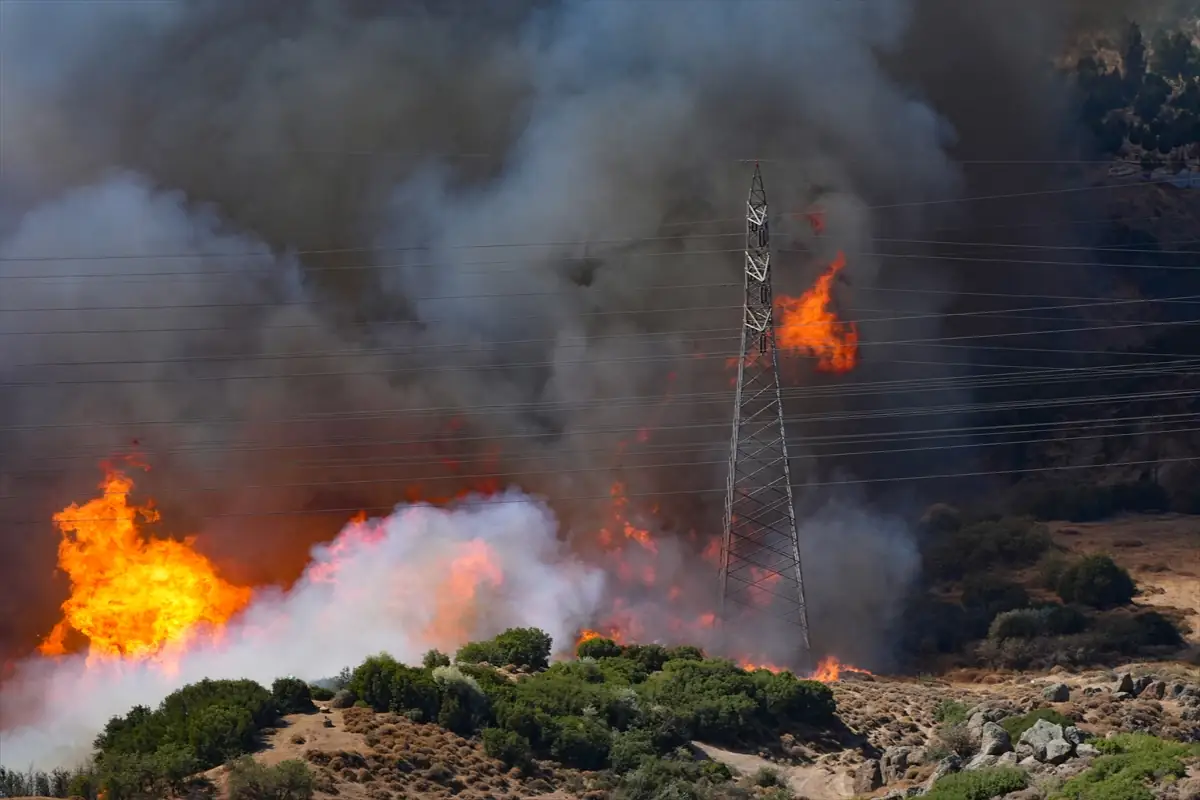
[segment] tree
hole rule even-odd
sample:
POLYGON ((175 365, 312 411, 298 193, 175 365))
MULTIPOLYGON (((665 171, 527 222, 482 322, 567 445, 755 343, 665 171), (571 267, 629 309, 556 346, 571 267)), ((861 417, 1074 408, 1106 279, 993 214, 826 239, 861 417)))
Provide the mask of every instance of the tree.
POLYGON ((1060 578, 1057 592, 1064 602, 1081 604, 1099 608, 1108 608, 1128 604, 1135 594, 1135 584, 1129 573, 1120 567, 1107 555, 1090 555, 1067 567, 1060 578))
POLYGON ((1125 50, 1123 55, 1124 67, 1124 76, 1127 87, 1133 92, 1141 85, 1146 74, 1147 66, 1145 41, 1140 26, 1136 23, 1130 23, 1126 32, 1125 43, 1125 50))
POLYGON ((307 713, 315 710, 310 688, 306 682, 294 677, 278 678, 272 685, 272 696, 280 714, 307 713))

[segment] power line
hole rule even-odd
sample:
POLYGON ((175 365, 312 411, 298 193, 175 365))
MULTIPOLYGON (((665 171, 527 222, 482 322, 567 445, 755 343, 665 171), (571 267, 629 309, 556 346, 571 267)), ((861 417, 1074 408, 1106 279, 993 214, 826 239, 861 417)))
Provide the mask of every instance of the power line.
MULTIPOLYGON (((598 341, 668 337, 686 335, 690 341, 724 341, 734 337, 729 336, 695 339, 696 334, 728 333, 728 327, 717 328, 664 331, 642 331, 610 334, 599 337, 582 339, 578 342, 563 342, 561 337, 547 337, 510 340, 489 340, 411 344, 395 348, 351 349, 289 353, 258 353, 199 355, 157 359, 90 359, 86 361, 12 363, 11 367, 60 367, 114 365, 137 365, 223 361, 285 360, 334 357, 406 354, 444 348, 469 349, 526 344, 553 344, 557 347, 592 347, 598 341)), ((876 317, 859 320, 872 323, 1011 315, 1029 311, 1060 311, 1162 303, 1199 304, 1200 294, 1164 298, 1135 298, 1077 303, 966 311, 911 314, 888 317, 876 317)), ((1005 316, 1004 319, 1039 320, 1061 322, 1060 317, 1005 316)), ((850 313, 888 313, 888 310, 849 307, 844 310, 850 313)), ((826 323, 793 323, 788 328, 821 327, 826 323)), ((1157 320, 1143 320, 1144 324, 1158 324, 1157 320)), ((42 332, 42 335, 54 335, 55 332, 42 332)), ((1112 320, 1094 320, 1100 322, 1116 322, 1112 320)), ((130 333, 141 333, 141 331, 122 331, 130 333)), ((1139 322, 1134 319, 1121 322, 1139 322)))
MULTIPOLYGON (((432 367, 425 365, 414 367, 400 367, 280 374, 276 373, 176 376, 159 376, 147 378, 75 378, 20 381, 10 380, 5 383, 10 387, 33 387, 79 385, 159 384, 199 381, 212 382, 266 380, 288 380, 366 375, 391 375, 432 372, 432 367)), ((1031 331, 1021 331, 901 340, 859 341, 858 347, 937 344, 948 342, 1014 337, 1132 329, 1147 327, 1170 327, 1200 324, 1200 319, 1125 323, 1031 331)), ((556 359, 514 363, 471 364, 471 370, 501 370, 562 365, 608 363, 639 363, 674 362, 689 358, 705 357, 714 358, 737 358, 735 353, 722 351, 710 353, 671 354, 570 360, 556 359)))
MULTIPOLYGON (((1193 457, 1177 457, 1152 460, 1117 462, 1099 465, 1067 465, 1051 467, 1038 467, 1015 470, 994 470, 901 476, 790 484, 795 489, 833 488, 846 486, 973 478, 1020 474, 1103 469, 1118 467, 1147 466, 1193 461, 1193 457)), ((206 514, 206 519, 289 517, 338 514, 377 513, 390 514, 405 502, 383 506, 359 506, 325 509, 306 509, 287 511, 231 512, 206 514)), ((624 493, 625 498, 660 498, 674 496, 725 493, 725 486, 714 488, 708 487, 641 493, 624 493)), ((531 502, 529 497, 515 498, 492 497, 474 500, 465 498, 454 503, 457 507, 531 502)), ((613 501, 611 493, 597 495, 554 497, 550 503, 564 503, 586 501, 613 501)), ((119 521, 118 518, 93 517, 89 518, 76 517, 73 521, 90 523, 119 521)), ((46 520, 5 520, 6 524, 33 525, 44 525, 46 520)), ((18 496, 0 496, 0 500, 22 499, 18 496)))

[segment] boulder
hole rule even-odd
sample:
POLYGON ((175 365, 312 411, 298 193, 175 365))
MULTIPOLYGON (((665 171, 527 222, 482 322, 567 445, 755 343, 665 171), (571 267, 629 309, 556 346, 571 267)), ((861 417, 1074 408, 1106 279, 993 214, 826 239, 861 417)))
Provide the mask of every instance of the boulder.
POLYGON ((1142 676, 1134 680, 1133 687, 1133 693, 1135 696, 1139 696, 1151 685, 1155 682, 1155 678, 1152 676, 1142 676))
POLYGON ((904 746, 888 747, 881 756, 880 763, 883 781, 888 784, 901 780, 905 777, 907 770, 910 765, 910 756, 912 748, 904 746))
POLYGON ((1001 767, 1017 767, 1019 760, 1015 752, 1009 751, 999 756, 996 762, 996 766, 1001 767))
POLYGON ((337 709, 344 709, 352 707, 357 699, 354 693, 348 690, 344 689, 336 692, 330 703, 331 707, 337 709))
POLYGON ((993 722, 986 722, 982 728, 980 754, 991 756, 998 756, 1012 750, 1011 738, 1004 728, 993 722))
POLYGON ((1071 744, 1078 745, 1085 741, 1089 737, 1087 733, 1075 726, 1066 726, 1063 732, 1063 738, 1071 744))
POLYGON ((1131 674, 1127 672, 1118 675, 1116 684, 1113 690, 1116 693, 1133 694, 1134 682, 1131 674))
POLYGON ((1043 691, 1043 695, 1045 699, 1051 702, 1058 703, 1067 702, 1070 698, 1070 688, 1064 683, 1056 683, 1046 687, 1043 691))
POLYGON ((963 765, 962 759, 956 755, 950 755, 940 761, 926 784, 927 787, 932 787, 934 783, 941 778, 961 770, 963 765))
POLYGON ((1018 766, 1024 769, 1031 771, 1037 770, 1041 767, 1041 763, 1034 757, 1030 756, 1019 761, 1018 766))
POLYGON ((1150 684, 1147 688, 1145 693, 1154 699, 1161 700, 1165 698, 1167 685, 1164 681, 1158 680, 1150 684))
POLYGON ((1093 745, 1085 743, 1077 744, 1075 750, 1075 755, 1080 758, 1093 758, 1099 756, 1099 750, 1093 745))
POLYGON ((857 795, 864 795, 869 794, 883 786, 883 776, 879 760, 871 759, 859 766, 854 775, 853 791, 857 795))
POLYGON ((1186 688, 1184 684, 1176 682, 1170 686, 1167 692, 1168 696, 1173 699, 1181 696, 1186 688))
POLYGON ((1032 748, 1034 757, 1040 761, 1045 759, 1046 746, 1052 741, 1063 739, 1064 731, 1062 726, 1040 719, 1020 736, 1020 742, 1028 745, 1032 748))
POLYGON ((1053 739, 1045 745, 1043 758, 1041 760, 1047 763, 1056 765, 1061 764, 1070 759, 1075 746, 1063 739, 1053 739))
POLYGON ((997 763, 998 756, 980 753, 969 760, 963 767, 963 771, 972 771, 992 767, 997 763))

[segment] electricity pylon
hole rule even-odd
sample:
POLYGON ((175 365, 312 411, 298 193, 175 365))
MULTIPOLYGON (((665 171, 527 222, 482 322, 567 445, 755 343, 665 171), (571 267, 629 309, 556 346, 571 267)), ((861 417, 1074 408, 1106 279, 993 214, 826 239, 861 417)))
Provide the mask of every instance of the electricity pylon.
POLYGON ((760 170, 756 163, 747 206, 744 315, 732 430, 723 537, 720 608, 724 618, 729 604, 767 610, 797 624, 805 652, 809 649, 808 621, 778 374, 770 262, 768 206, 760 170))

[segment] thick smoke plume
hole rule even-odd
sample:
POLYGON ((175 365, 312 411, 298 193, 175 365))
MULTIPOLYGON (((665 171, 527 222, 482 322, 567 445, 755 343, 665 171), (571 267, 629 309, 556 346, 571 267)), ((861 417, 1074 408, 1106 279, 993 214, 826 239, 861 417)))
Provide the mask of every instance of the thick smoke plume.
POLYGON ((489 500, 478 498, 454 511, 418 506, 399 507, 390 517, 348 525, 331 545, 314 548, 312 562, 290 592, 266 592, 257 598, 239 622, 226 628, 219 642, 189 649, 185 657, 155 663, 108 661, 87 665, 83 656, 27 664, 8 687, 0 719, 18 723, 3 732, 4 764, 47 768, 81 761, 98 731, 113 715, 123 715, 135 704, 155 705, 172 690, 204 678, 249 678, 269 686, 276 677, 293 674, 312 682, 382 651, 416 664, 428 648, 454 649, 465 641, 484 638, 509 626, 538 626, 569 647, 576 630, 596 612, 606 580, 600 571, 573 559, 556 537, 556 522, 549 508, 514 491, 489 500), (45 704, 33 708, 33 721, 22 720, 22 701, 45 697, 45 704))
MULTIPOLYGON (((764 158, 777 233, 780 290, 802 291, 838 247, 851 253, 838 301, 863 330, 862 381, 954 375, 965 353, 886 343, 939 336, 953 292, 995 279, 870 256, 873 235, 912 235, 945 218, 970 228, 971 209, 953 215, 943 201, 996 188, 996 178, 956 168, 955 158, 979 158, 1002 129, 1042 154, 1058 147, 1060 89, 1042 68, 1075 23, 1074 2, 1032 4, 1020 17, 1040 22, 1029 40, 1009 34, 1007 3, 968 12, 941 0, 617 2, 606 0, 471 2, 272 0, 197 3, 3 4, 0 25, 4 113, 0 117, 0 247, 0 496, 0 655, 24 655, 53 624, 64 587, 50 584, 56 539, 47 521, 53 511, 88 492, 98 460, 128 449, 146 453, 154 469, 142 487, 160 503, 171 534, 192 533, 232 580, 255 585, 296 581, 315 543, 329 540, 357 508, 386 514, 398 499, 447 497, 483 484, 520 487, 548 498, 575 550, 584 553, 618 483, 694 575, 713 573, 697 559, 719 529, 730 403, 726 358, 735 352, 747 159, 764 158), (999 88, 1045 114, 1013 128, 1010 106, 979 100, 999 88), (822 241, 786 216, 818 204, 827 211, 828 231, 822 241)), ((902 588, 912 568, 879 579, 879 564, 908 565, 904 533, 874 517, 827 510, 823 530, 850 529, 879 554, 839 563, 837 583, 816 581, 815 609, 838 609, 841 592, 862 582, 902 588)), ((790 399, 789 416, 816 421, 795 428, 798 479, 827 474, 840 460, 805 441, 842 428, 819 421, 843 402, 829 393, 790 399)), ((875 395, 876 410, 963 400, 959 392, 875 395)), ((790 382, 814 384, 803 364, 790 382)))

